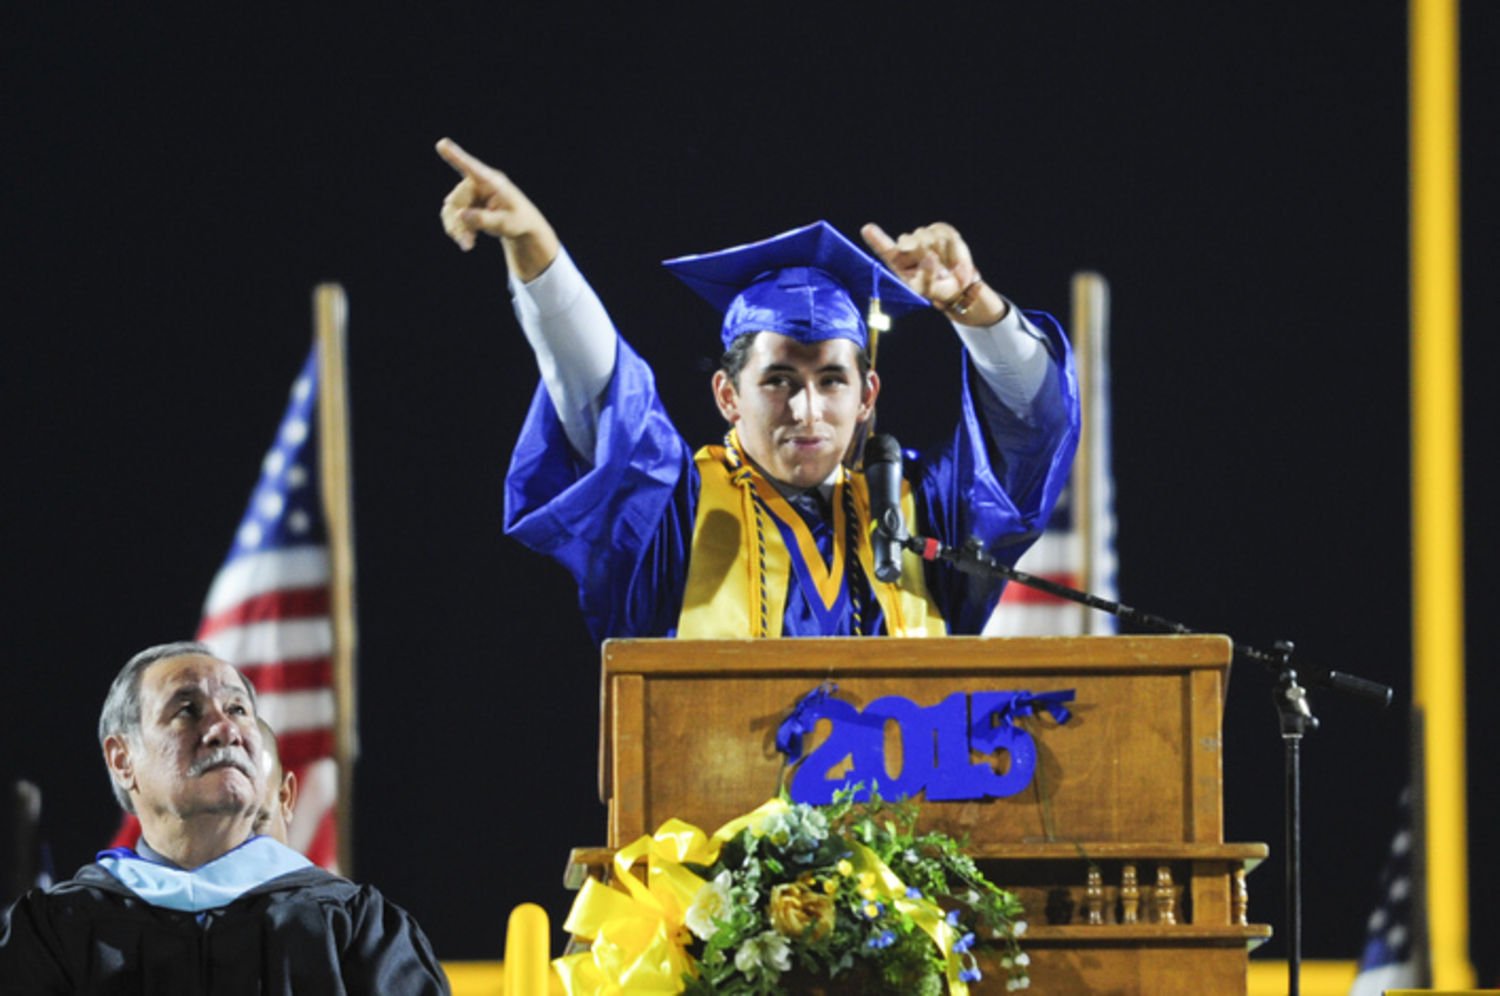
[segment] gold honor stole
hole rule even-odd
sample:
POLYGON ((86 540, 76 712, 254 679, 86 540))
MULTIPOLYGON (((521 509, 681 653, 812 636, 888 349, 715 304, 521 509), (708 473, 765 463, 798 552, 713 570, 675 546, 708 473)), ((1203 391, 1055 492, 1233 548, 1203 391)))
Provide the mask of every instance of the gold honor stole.
MULTIPOLYGON (((683 604, 676 635, 680 638, 781 637, 789 583, 793 570, 800 576, 818 614, 831 615, 847 595, 845 581, 848 533, 842 489, 852 486, 853 503, 858 519, 858 564, 881 607, 887 633, 898 637, 946 636, 946 625, 924 586, 922 563, 916 555, 903 551, 902 579, 894 584, 875 581, 869 531, 869 501, 866 480, 841 468, 832 498, 832 563, 825 563, 807 524, 770 482, 748 465, 734 467, 725 446, 704 446, 694 457, 701 479, 683 604)), ((906 522, 915 522, 915 504, 909 485, 902 481, 902 511, 906 522)))

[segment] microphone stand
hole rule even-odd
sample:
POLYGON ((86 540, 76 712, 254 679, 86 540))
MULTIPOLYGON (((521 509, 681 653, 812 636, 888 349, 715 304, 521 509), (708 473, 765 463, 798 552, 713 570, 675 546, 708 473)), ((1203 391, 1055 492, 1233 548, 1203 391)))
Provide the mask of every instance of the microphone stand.
MULTIPOLYGON (((1234 642, 1233 655, 1236 660, 1256 661, 1269 669, 1277 680, 1272 698, 1277 710, 1285 754, 1285 778, 1286 916, 1288 935, 1288 996, 1300 996, 1301 936, 1301 746, 1302 737, 1319 726, 1291 660, 1294 647, 1291 641, 1277 641, 1270 652, 1234 642)), ((883 520, 873 528, 928 562, 945 563, 965 573, 1007 580, 1109 613, 1128 622, 1162 633, 1189 635, 1199 632, 1172 620, 1138 610, 1130 606, 1024 572, 992 558, 975 539, 956 549, 934 539, 910 535, 898 522, 895 528, 883 520)), ((1336 670, 1318 670, 1305 673, 1309 683, 1355 696, 1382 708, 1390 704, 1393 693, 1391 687, 1336 670)))

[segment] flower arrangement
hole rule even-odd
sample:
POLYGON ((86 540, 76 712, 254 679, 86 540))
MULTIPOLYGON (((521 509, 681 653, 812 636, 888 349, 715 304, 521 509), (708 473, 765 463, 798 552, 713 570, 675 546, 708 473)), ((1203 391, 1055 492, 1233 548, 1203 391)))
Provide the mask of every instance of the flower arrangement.
POLYGON ((991 883, 950 835, 916 831, 918 805, 872 798, 856 803, 856 790, 847 790, 823 808, 775 800, 724 827, 710 840, 692 826, 674 820, 616 857, 619 890, 590 884, 579 896, 566 929, 593 939, 592 950, 556 962, 569 993, 656 991, 749 996, 795 992, 798 986, 821 986, 831 991, 916 994, 965 993, 981 973, 973 951, 980 938, 997 948, 1010 990, 1028 987, 1027 958, 1018 945, 1026 927, 1017 897, 991 883), (644 881, 628 869, 644 857, 649 862, 644 881))

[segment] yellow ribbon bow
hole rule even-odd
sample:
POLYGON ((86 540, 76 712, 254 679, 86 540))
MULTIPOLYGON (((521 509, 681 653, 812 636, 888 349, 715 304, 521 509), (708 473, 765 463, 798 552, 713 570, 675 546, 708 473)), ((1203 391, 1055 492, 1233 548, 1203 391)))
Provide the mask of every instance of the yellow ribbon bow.
MULTIPOLYGON (((572 935, 592 941, 589 950, 553 960, 568 996, 612 996, 623 993, 679 993, 685 988, 683 978, 697 976, 697 964, 686 949, 691 937, 685 926, 686 912, 707 882, 685 865, 707 867, 716 862, 721 846, 741 831, 790 808, 784 800, 774 798, 751 812, 726 823, 710 838, 700 829, 677 818, 666 821, 654 835, 642 836, 614 856, 613 888, 590 878, 576 898, 564 926, 572 935), (644 882, 635 868, 645 861, 644 882)), ((896 908, 912 918, 932 939, 946 959, 949 991, 954 996, 968 996, 968 987, 959 977, 960 961, 952 949, 958 935, 931 900, 908 898, 905 885, 873 851, 852 840, 853 867, 872 876, 872 887, 896 908)))

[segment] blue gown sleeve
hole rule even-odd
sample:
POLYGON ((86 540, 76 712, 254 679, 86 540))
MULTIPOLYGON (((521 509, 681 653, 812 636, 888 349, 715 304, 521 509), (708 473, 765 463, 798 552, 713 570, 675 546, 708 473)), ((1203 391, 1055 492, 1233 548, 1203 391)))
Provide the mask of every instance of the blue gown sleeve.
POLYGON ((578 586, 580 605, 593 638, 663 636, 674 631, 681 607, 698 490, 697 472, 691 452, 661 404, 650 367, 620 338, 616 364, 600 413, 592 462, 581 460, 569 444, 544 385, 538 387, 513 455, 505 484, 504 530, 534 551, 554 558, 569 570, 578 586))
MULTIPOLYGON (((981 378, 973 376, 965 357, 961 394, 961 418, 953 437, 919 457, 911 478, 917 498, 919 525, 947 545, 958 546, 975 536, 995 559, 1013 565, 1042 532, 1067 481, 1077 444, 1080 423, 1079 390, 1070 347, 1060 325, 1047 313, 1028 311, 1027 316, 1045 336, 1054 362, 1028 419, 1022 419, 999 401, 981 378)), ((999 597, 1004 582, 978 578, 942 565, 928 565, 925 580, 952 634, 980 634, 999 597)))

